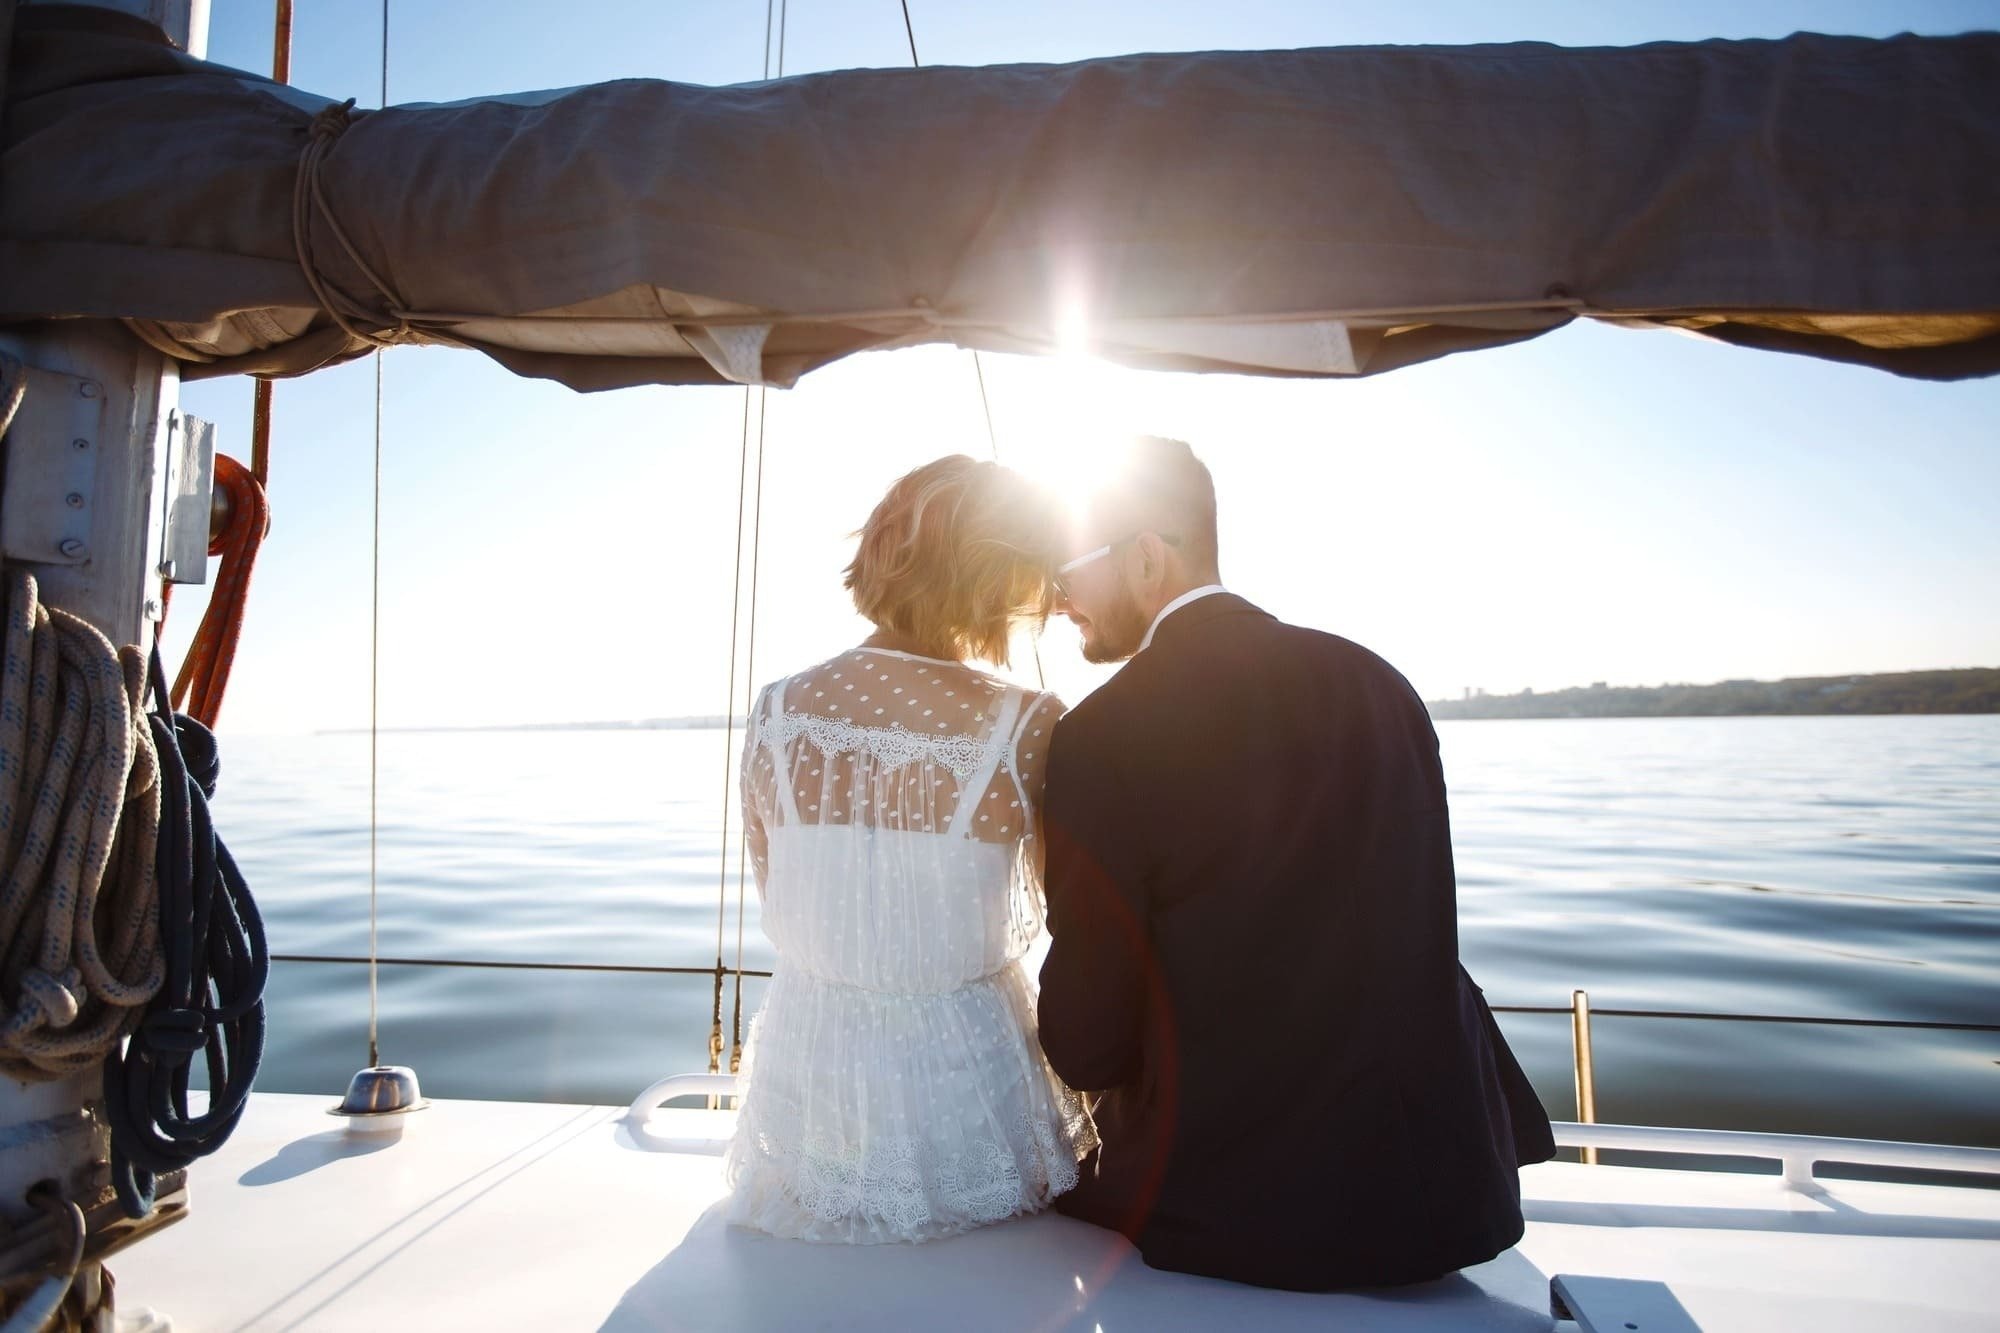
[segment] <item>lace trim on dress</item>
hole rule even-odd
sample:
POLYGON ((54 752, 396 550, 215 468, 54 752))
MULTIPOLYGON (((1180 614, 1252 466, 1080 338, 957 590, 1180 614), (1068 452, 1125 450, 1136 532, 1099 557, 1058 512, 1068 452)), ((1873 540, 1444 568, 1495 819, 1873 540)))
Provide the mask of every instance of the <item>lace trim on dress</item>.
POLYGON ((1017 1115, 1011 1143, 981 1138, 946 1157, 930 1142, 906 1135, 880 1139, 866 1151, 823 1135, 810 1135, 803 1146, 792 1149, 793 1136, 760 1125, 754 1137, 764 1157, 786 1164, 786 1182, 799 1208, 830 1227, 870 1220, 886 1222, 914 1240, 933 1228, 941 1234, 1038 1210, 1079 1183, 1076 1158, 1095 1146, 1095 1132, 1073 1093, 1057 1105, 1062 1131, 1046 1116, 1017 1115))
POLYGON ((978 771, 1002 740, 960 735, 928 736, 905 729, 864 726, 838 718, 782 711, 769 721, 768 741, 781 748, 802 734, 824 753, 865 753, 891 770, 925 759, 948 768, 962 781, 978 771))

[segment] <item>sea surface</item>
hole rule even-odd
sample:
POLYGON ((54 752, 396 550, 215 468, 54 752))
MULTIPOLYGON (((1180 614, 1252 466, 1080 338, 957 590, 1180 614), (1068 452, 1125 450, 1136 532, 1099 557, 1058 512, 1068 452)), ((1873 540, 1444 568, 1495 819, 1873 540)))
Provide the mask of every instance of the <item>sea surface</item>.
MULTIPOLYGON (((1458 862, 1462 957, 1494 1005, 1565 1006, 1581 987, 1595 1007, 2000 1024, 2000 715, 1887 717, 1464 721, 1440 723, 1458 862)), ((380 737, 376 844, 379 950, 385 957, 713 967, 719 952, 731 971, 720 1002, 725 1043, 737 1014, 736 964, 770 968, 753 885, 739 892, 734 811, 725 850, 722 798, 734 787, 722 730, 399 733, 380 737)), ((1599 1119, 2000 1145, 2000 1034, 1598 1016, 1593 1025, 1599 1119)), ((380 1057, 416 1068, 430 1096, 624 1103, 659 1075, 707 1068, 713 977, 392 966, 380 968, 380 1057)), ((364 955, 369 935, 368 736, 226 737, 215 817, 262 907, 274 953, 364 955)), ((366 966, 286 961, 273 966, 262 1090, 338 1093, 369 1055, 366 966)), ((1568 1015, 1500 1014, 1500 1021, 1555 1119, 1575 1114, 1568 1015)), ((763 995, 755 977, 740 983, 744 1027, 763 995)))

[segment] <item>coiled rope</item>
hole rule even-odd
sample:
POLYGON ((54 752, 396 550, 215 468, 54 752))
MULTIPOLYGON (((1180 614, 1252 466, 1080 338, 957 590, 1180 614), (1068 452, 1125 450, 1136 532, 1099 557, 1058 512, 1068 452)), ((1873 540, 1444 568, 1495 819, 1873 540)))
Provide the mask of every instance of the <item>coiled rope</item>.
POLYGON ((104 1091, 112 1135, 112 1180, 122 1206, 134 1218, 151 1212, 157 1173, 178 1169, 222 1146, 243 1113, 262 1055, 266 1028, 262 995, 270 965, 263 924, 239 868, 215 832, 208 808, 219 774, 219 756, 212 732, 193 718, 172 712, 157 646, 149 662, 154 711, 147 717, 160 761, 162 810, 158 846, 158 916, 165 969, 164 984, 122 1053, 114 1048, 104 1062, 104 1091), (189 1114, 188 1089, 191 1059, 198 1050, 205 1056, 209 1103, 201 1115, 189 1114))
POLYGON ((238 645, 256 556, 269 527, 270 511, 265 491, 250 469, 231 457, 215 455, 215 490, 227 500, 228 518, 221 531, 212 536, 207 552, 220 558, 215 584, 198 630, 174 682, 172 696, 175 708, 182 708, 208 728, 215 727, 238 645))
POLYGON ((95 1067, 130 1029, 163 983, 155 863, 162 803, 157 755, 142 713, 143 669, 136 649, 115 650, 98 630, 67 612, 41 604, 35 579, 23 570, 7 574, 4 647, 0 652, 0 907, 0 1071, 23 1081, 47 1081, 95 1067))

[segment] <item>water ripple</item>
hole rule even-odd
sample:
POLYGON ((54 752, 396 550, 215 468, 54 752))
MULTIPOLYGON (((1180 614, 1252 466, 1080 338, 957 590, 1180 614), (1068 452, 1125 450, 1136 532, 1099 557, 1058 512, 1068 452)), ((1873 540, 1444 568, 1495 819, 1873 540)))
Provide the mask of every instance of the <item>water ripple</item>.
MULTIPOLYGON (((1582 986, 1599 1006, 1995 1022, 2000 1006, 2000 718, 1916 717, 1442 723, 1459 878, 1461 952, 1494 1003, 1562 1004, 1582 986)), ((704 732, 389 735, 383 739, 378 865, 382 949, 389 954, 710 967, 716 958, 719 879, 724 961, 734 965, 738 910, 734 815, 726 863, 718 790, 722 734, 704 732)), ((2000 1144, 2000 1040, 1990 1035, 1807 1029, 1602 1019, 1597 1033, 1600 1111, 1606 1118, 2000 1144)), ((667 1069, 705 1067, 710 979, 391 969, 383 970, 384 1055, 419 1065, 433 1094, 618 1102, 667 1069)), ((368 824, 365 737, 226 739, 217 821, 251 881, 279 952, 359 954, 367 945, 368 824)), ((268 1088, 337 1091, 364 1053, 365 968, 281 964, 274 980, 268 1088)), ((1507 1015, 1508 1032, 1554 1114, 1570 1115, 1567 1022, 1507 1015)), ((770 966, 752 887, 741 898, 746 966, 770 966)))

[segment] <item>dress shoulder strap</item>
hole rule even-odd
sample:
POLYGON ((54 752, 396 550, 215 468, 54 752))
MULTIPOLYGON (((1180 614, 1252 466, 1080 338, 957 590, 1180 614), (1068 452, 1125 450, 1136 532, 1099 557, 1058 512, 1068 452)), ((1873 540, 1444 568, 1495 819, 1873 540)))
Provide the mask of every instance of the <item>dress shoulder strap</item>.
POLYGON ((1023 704, 1004 750, 1004 765, 1012 780, 1020 802, 1024 821, 1031 830, 1033 805, 1021 776, 1019 749, 1022 739, 1042 702, 1053 697, 1044 691, 1035 693, 1031 700, 1024 695, 1023 704))
POLYGON ((792 783, 792 771, 785 752, 787 736, 779 721, 783 715, 783 698, 787 681, 780 680, 766 687, 759 711, 764 715, 756 722, 763 742, 769 751, 772 763, 774 783, 784 824, 795 825, 801 822, 792 783))
POLYGON ((1011 742, 1024 691, 1008 685, 1005 689, 1002 703, 994 719, 983 757, 971 776, 961 784, 959 805, 953 816, 949 832, 953 837, 963 837, 970 833, 981 797, 992 780, 1011 742))

